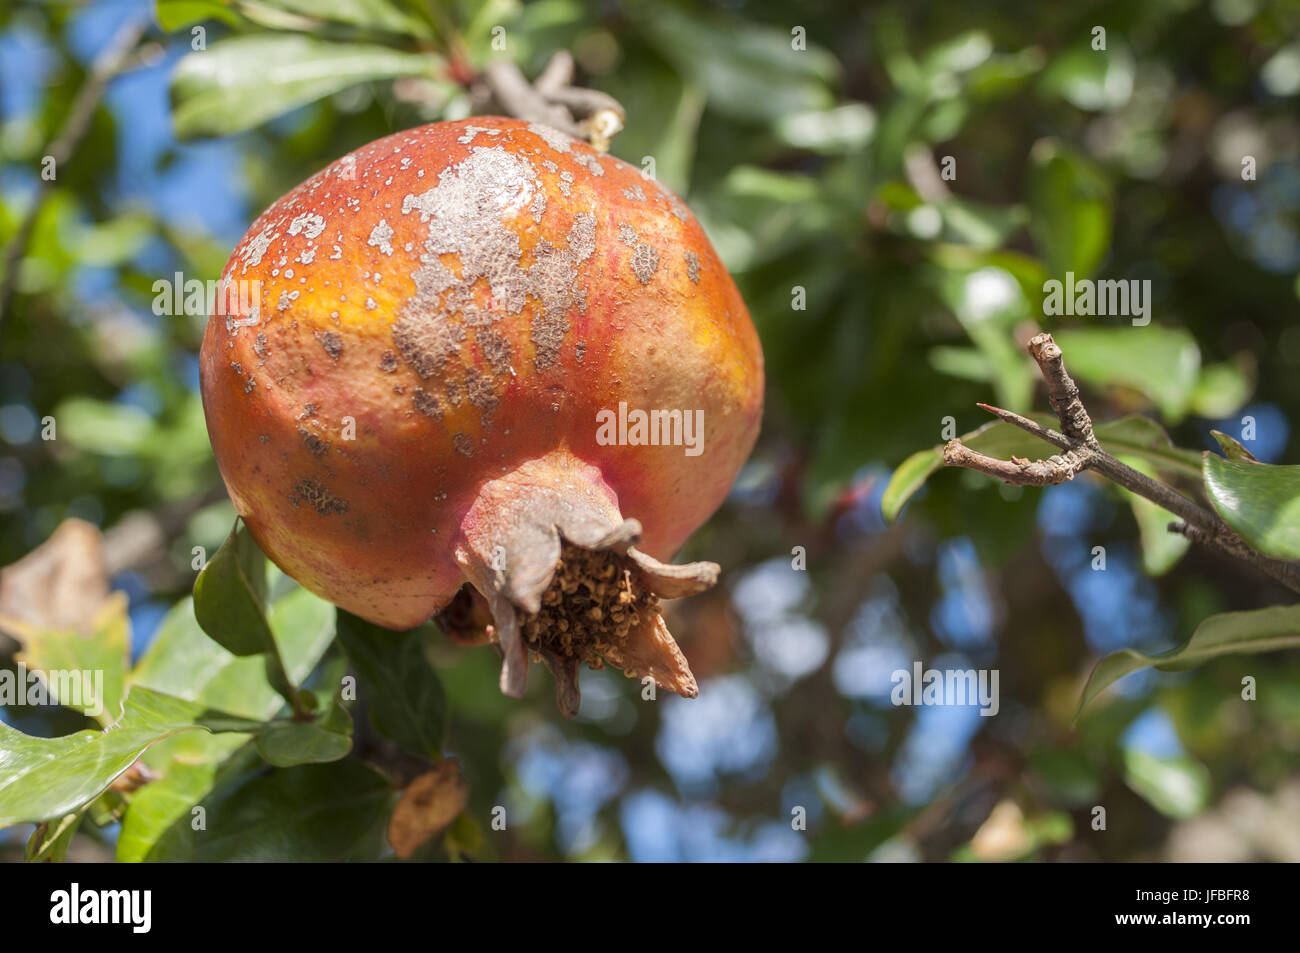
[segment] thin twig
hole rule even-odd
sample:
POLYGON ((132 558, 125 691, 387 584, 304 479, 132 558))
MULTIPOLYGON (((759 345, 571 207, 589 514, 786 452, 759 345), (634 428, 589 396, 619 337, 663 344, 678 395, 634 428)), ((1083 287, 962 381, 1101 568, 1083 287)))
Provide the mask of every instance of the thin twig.
POLYGON ((565 50, 555 54, 534 83, 529 83, 515 63, 503 58, 490 61, 477 79, 480 85, 480 94, 485 94, 496 107, 516 118, 543 123, 573 136, 586 139, 598 151, 607 152, 611 140, 623 127, 626 117, 625 109, 612 97, 600 91, 571 85, 574 72, 572 56, 565 50))
POLYGON ((1213 511, 1129 466, 1105 451, 1097 440, 1078 387, 1065 368, 1061 350, 1050 334, 1041 333, 1028 342, 1028 352, 1035 358, 1046 383, 1049 400, 1062 425, 1063 434, 1013 412, 982 403, 979 407, 1065 451, 1044 460, 1025 460, 1013 456, 1008 462, 968 449, 959 439, 951 440, 944 448, 944 464, 977 470, 1020 486, 1041 486, 1059 484, 1089 469, 1181 518, 1182 522, 1169 523, 1169 531, 1184 534, 1188 539, 1247 563, 1300 594, 1300 563, 1269 557, 1252 548, 1213 511))
MULTIPOLYGON (((72 103, 65 121, 43 155, 52 159, 56 173, 68 160, 87 131, 109 81, 135 63, 133 52, 148 27, 148 19, 141 18, 124 24, 96 59, 72 103)), ((52 186, 51 181, 42 177, 31 206, 6 252, 3 272, 0 276, 0 323, 1 327, 15 290, 18 272, 41 210, 52 186)))

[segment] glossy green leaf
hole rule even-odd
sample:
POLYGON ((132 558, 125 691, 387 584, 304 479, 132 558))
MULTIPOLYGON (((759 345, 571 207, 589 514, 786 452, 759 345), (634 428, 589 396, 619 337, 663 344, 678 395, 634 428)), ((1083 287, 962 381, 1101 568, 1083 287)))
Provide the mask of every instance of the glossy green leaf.
POLYGON ((353 757, 328 764, 316 764, 238 776, 202 799, 205 817, 204 829, 196 830, 191 823, 175 823, 165 831, 147 857, 152 861, 243 862, 329 862, 378 859, 385 850, 385 826, 397 795, 383 776, 353 757))
POLYGON ((1223 655, 1261 653, 1300 646, 1300 605, 1293 605, 1214 615, 1203 621, 1185 644, 1167 653, 1150 657, 1129 648, 1107 656, 1098 662, 1086 681, 1076 717, 1107 688, 1123 677, 1144 668, 1153 667, 1163 671, 1175 671, 1191 668, 1223 655))
POLYGON ((1229 435, 1217 430, 1211 430, 1211 434, 1219 444, 1226 458, 1233 461, 1247 463, 1258 463, 1257 458, 1237 440, 1229 435))
POLYGON ((191 702, 139 688, 127 694, 121 717, 106 731, 88 730, 53 739, 30 737, 0 722, 0 828, 22 821, 53 820, 76 810, 100 794, 152 744, 177 732, 201 729, 196 720, 202 710, 191 702))
POLYGON ((1300 466, 1279 466, 1226 459, 1207 453, 1205 457, 1204 474, 1206 492, 1219 515, 1250 544, 1263 553, 1287 559, 1300 559, 1300 466))
POLYGON ((393 741, 410 754, 426 757, 440 753, 445 734, 448 711, 446 695, 438 675, 428 660, 425 649, 429 627, 422 627, 399 633, 381 628, 340 610, 338 614, 338 634, 340 642, 363 688, 369 717, 377 732, 393 741))
POLYGON ((173 121, 178 138, 224 135, 248 129, 293 109, 362 82, 429 73, 436 62, 431 56, 407 53, 380 46, 336 43, 296 34, 269 34, 232 37, 212 44, 208 50, 188 54, 178 65, 172 81, 173 121))

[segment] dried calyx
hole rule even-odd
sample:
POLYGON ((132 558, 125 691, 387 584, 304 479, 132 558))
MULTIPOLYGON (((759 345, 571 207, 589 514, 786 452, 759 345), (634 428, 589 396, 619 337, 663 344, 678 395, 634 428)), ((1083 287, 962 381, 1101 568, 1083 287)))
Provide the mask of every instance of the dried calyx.
POLYGON ((660 687, 689 698, 698 695, 697 683, 661 615, 659 600, 690 596, 714 585, 720 568, 715 563, 665 564, 636 549, 642 526, 634 519, 623 520, 595 468, 564 454, 550 454, 484 486, 465 523, 458 559, 474 591, 457 599, 441 617, 444 624, 460 641, 490 640, 502 651, 501 690, 516 698, 524 693, 529 656, 544 663, 555 677, 557 702, 564 715, 575 716, 579 704, 578 673, 581 663, 597 669, 607 664, 637 678, 650 677, 660 687))

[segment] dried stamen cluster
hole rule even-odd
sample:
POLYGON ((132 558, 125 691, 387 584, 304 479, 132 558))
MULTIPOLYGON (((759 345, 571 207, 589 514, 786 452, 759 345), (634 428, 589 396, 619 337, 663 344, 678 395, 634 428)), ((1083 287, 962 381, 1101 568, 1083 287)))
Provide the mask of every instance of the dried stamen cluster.
POLYGON ((524 640, 530 651, 540 660, 540 649, 545 648, 561 656, 588 663, 592 668, 603 668, 603 655, 623 644, 631 631, 643 621, 654 617, 659 611, 659 597, 640 583, 625 558, 612 551, 593 551, 565 542, 555 569, 554 578, 541 597, 541 609, 537 613, 521 614, 520 625, 524 640))

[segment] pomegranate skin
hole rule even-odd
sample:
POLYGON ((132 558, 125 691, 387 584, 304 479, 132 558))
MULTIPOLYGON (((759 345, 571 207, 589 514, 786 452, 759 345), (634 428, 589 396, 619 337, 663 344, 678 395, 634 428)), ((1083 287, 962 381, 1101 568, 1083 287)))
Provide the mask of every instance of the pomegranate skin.
POLYGON ((414 128, 373 142, 328 167, 284 196, 254 222, 223 271, 222 309, 210 317, 201 350, 200 377, 208 429, 224 482, 238 512, 267 556, 305 587, 350 612, 391 629, 410 628, 444 608, 466 581, 463 525, 485 484, 557 451, 595 469, 594 488, 616 512, 642 523, 641 551, 666 560, 721 502, 758 435, 763 385, 761 348, 744 304, 698 223, 678 199, 639 170, 547 127, 504 118, 481 117, 414 128), (599 412, 618 414, 621 402, 630 410, 703 411, 702 453, 690 456, 682 445, 608 445, 600 440, 599 412), (239 308, 240 282, 258 282, 249 308, 239 308))

